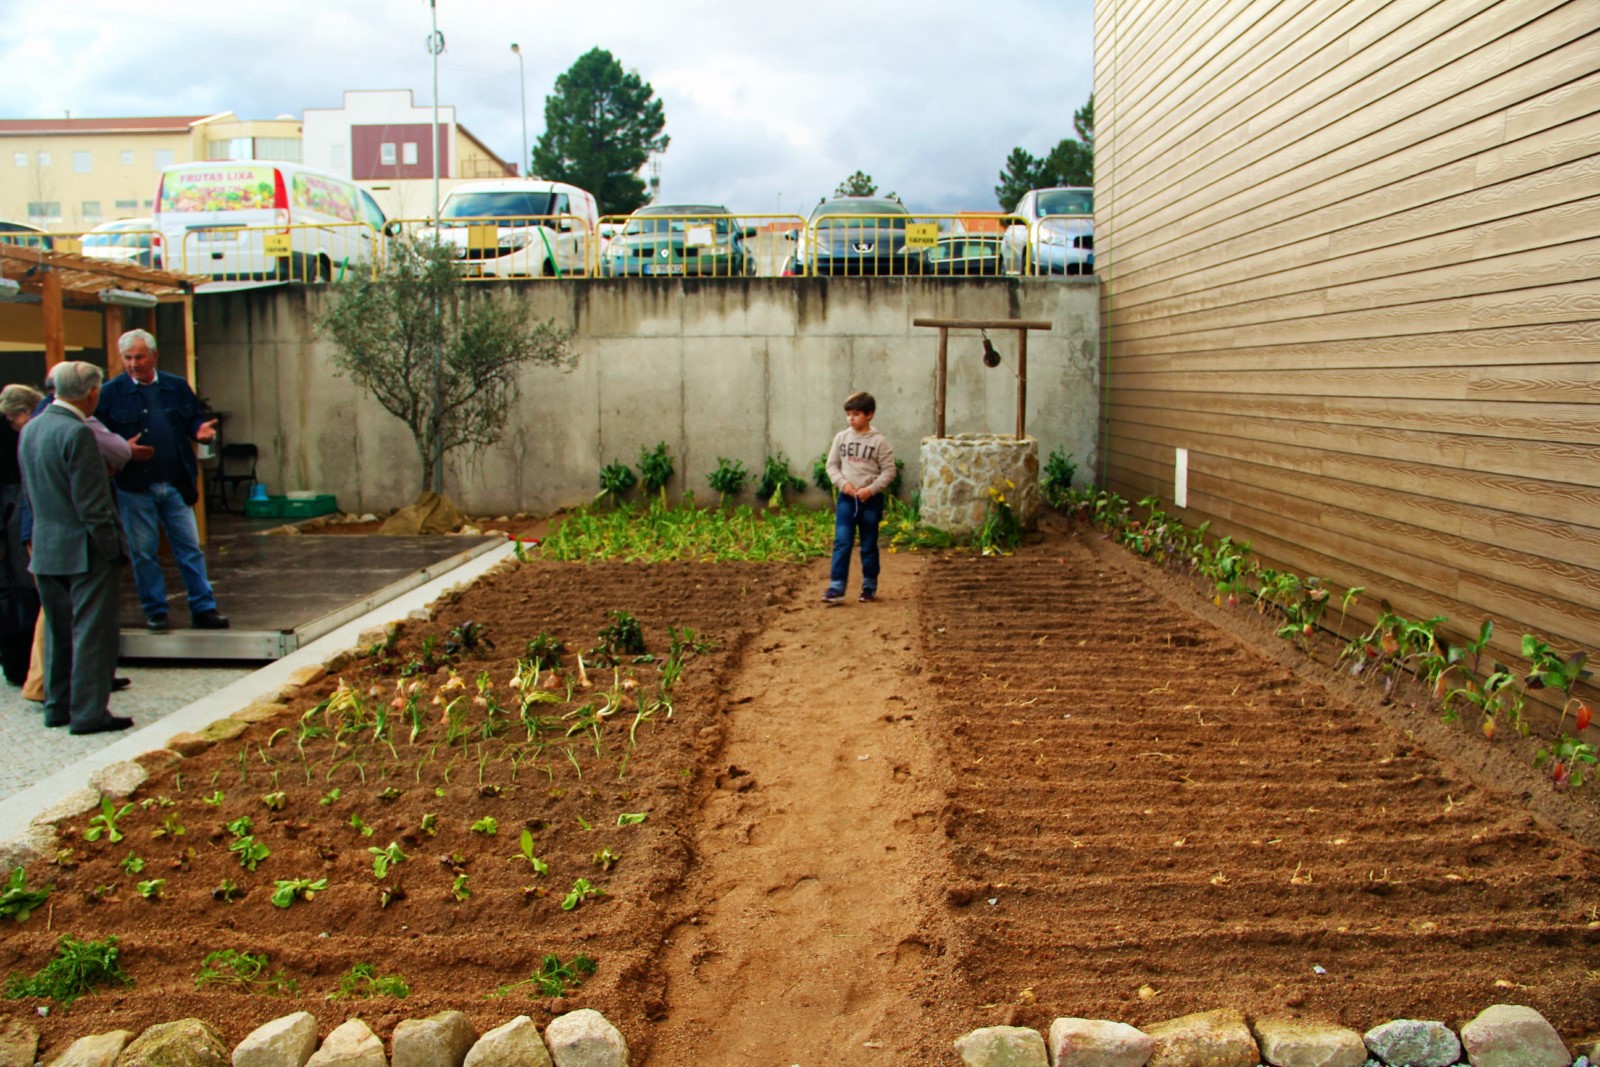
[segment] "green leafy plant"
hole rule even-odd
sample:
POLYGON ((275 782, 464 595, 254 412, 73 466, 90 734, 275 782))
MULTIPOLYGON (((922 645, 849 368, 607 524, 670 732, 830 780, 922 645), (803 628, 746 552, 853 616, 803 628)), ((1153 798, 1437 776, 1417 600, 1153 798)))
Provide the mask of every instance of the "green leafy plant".
POLYGON ((261 861, 270 856, 270 850, 264 845, 260 843, 251 835, 245 835, 234 840, 228 847, 230 851, 237 854, 241 867, 246 870, 253 872, 261 861))
POLYGON ((598 636, 603 650, 612 657, 624 655, 639 655, 645 653, 646 647, 641 626, 632 614, 623 610, 612 610, 611 615, 613 621, 610 625, 600 630, 598 636))
POLYGON ((211 891, 212 899, 225 903, 233 903, 245 896, 245 890, 236 886, 230 879, 222 879, 217 886, 211 891))
POLYGON ((378 976, 375 965, 365 962, 357 962, 339 978, 338 991, 327 996, 329 1000, 383 996, 399 999, 407 997, 411 991, 409 984, 399 975, 378 976))
POLYGON ((280 811, 284 809, 287 803, 287 794, 282 791, 275 791, 263 795, 260 799, 269 811, 280 811))
POLYGON ((202 801, 209 806, 214 807, 220 807, 225 799, 225 793, 220 790, 214 790, 210 796, 203 797, 202 801))
POLYGON ((665 502, 665 489, 674 471, 674 465, 668 453, 666 442, 661 442, 652 448, 641 447, 638 464, 641 484, 645 491, 658 496, 665 502))
POLYGON ((602 870, 608 872, 620 860, 621 856, 608 847, 602 847, 593 854, 593 863, 602 870))
POLYGON ((318 802, 321 806, 328 807, 341 798, 341 788, 335 787, 323 795, 318 802))
POLYGON ((424 813, 421 820, 420 827, 420 831, 431 837, 437 835, 437 814, 433 813, 424 813))
POLYGON ((623 827, 640 824, 646 821, 649 813, 642 812, 638 813, 619 813, 616 823, 618 827, 623 827))
POLYGON ((1587 768, 1593 768, 1598 760, 1596 746, 1580 741, 1572 736, 1563 734, 1548 747, 1541 747, 1536 754, 1534 764, 1537 768, 1548 763, 1552 782, 1558 787, 1578 788, 1584 784, 1587 768))
POLYGON ((227 986, 241 992, 274 995, 285 995, 297 992, 298 986, 295 981, 284 978, 281 971, 271 971, 267 953, 240 952, 230 949, 211 952, 204 957, 195 981, 196 990, 213 985, 227 986))
POLYGON ((836 492, 828 473, 827 464, 827 452, 823 451, 813 462, 811 470, 813 486, 826 493, 832 493, 836 492))
POLYGON ((253 826, 252 820, 246 815, 224 823, 225 830, 236 837, 240 837, 251 833, 253 826))
POLYGON ((622 496, 635 485, 637 479, 631 468, 619 461, 615 461, 602 467, 599 474, 600 493, 595 497, 596 502, 609 496, 613 504, 620 502, 622 496))
POLYGON ((286 909, 297 901, 311 901, 316 893, 326 890, 328 884, 326 878, 314 879, 297 879, 275 880, 275 887, 270 899, 274 906, 286 909))
POLYGON ((372 837, 374 832, 373 828, 366 824, 358 814, 352 813, 348 820, 347 825, 359 833, 364 837, 372 837))
POLYGON ((1073 482, 1077 468, 1071 453, 1063 453, 1058 450, 1052 450, 1041 473, 1040 486, 1041 498, 1046 505, 1062 510, 1070 505, 1073 499, 1073 482))
MULTIPOLYGON (((1020 521, 1011 507, 1003 489, 991 486, 988 491, 988 504, 984 519, 974 536, 973 546, 985 556, 1010 555, 1021 542, 1022 532, 1020 521)), ((1014 483, 1007 479, 1006 484, 1007 489, 1015 489, 1014 483)))
POLYGON ((125 874, 136 875, 142 873, 146 865, 144 860, 136 854, 131 852, 118 863, 125 874))
POLYGON ((518 855, 511 858, 523 860, 529 864, 538 875, 547 875, 549 869, 547 863, 536 855, 534 846, 535 840, 531 830, 525 828, 520 834, 520 850, 518 855))
POLYGON ((548 954, 544 956, 538 969, 527 979, 520 982, 499 986, 494 995, 503 996, 518 988, 527 985, 535 986, 541 996, 554 998, 564 996, 568 990, 578 988, 584 980, 596 973, 597 963, 589 956, 579 953, 564 965, 557 954, 548 954))
POLYGON ((160 899, 163 890, 166 883, 166 879, 152 879, 136 883, 136 889, 140 896, 147 900, 154 901, 160 899))
POLYGON ((448 895, 450 899, 457 903, 465 902, 472 895, 468 884, 469 880, 468 874, 464 872, 456 873, 448 895))
POLYGON ((28 919, 33 912, 46 903, 55 886, 50 885, 29 889, 26 883, 26 873, 24 867, 18 866, 12 870, 0 895, 0 919, 9 918, 20 924, 28 919))
POLYGON ((717 466, 708 476, 708 482, 711 489, 719 494, 719 507, 723 505, 729 497, 736 497, 743 491, 749 480, 749 473, 741 461, 719 456, 717 460, 717 466))
POLYGON ((110 844, 120 843, 125 836, 119 828, 118 822, 136 806, 130 802, 118 808, 109 797, 102 796, 100 803, 100 812, 90 818, 89 824, 83 835, 84 840, 93 842, 100 840, 103 835, 110 844))
POLYGON ((580 878, 574 881, 572 888, 562 901, 561 908, 565 911, 571 911, 590 898, 604 895, 604 890, 594 886, 586 879, 580 878))
POLYGON ((65 1008, 97 987, 114 985, 131 986, 134 981, 122 970, 118 961, 120 952, 118 939, 114 934, 101 941, 83 942, 67 933, 57 941, 55 957, 31 977, 12 974, 6 980, 4 993, 10 999, 30 997, 51 1000, 65 1008))
POLYGON ((470 827, 471 832, 482 834, 488 836, 496 835, 498 831, 498 823, 496 818, 492 816, 485 816, 472 823, 470 827))
POLYGON ((392 867, 406 861, 408 857, 396 842, 391 842, 389 846, 383 848, 369 847, 367 851, 373 856, 372 867, 374 876, 380 879, 386 878, 392 867))
POLYGON ((761 475, 756 488, 756 496, 773 509, 782 505, 784 491, 801 492, 806 488, 806 482, 791 472, 789 460, 783 452, 779 452, 766 458, 761 475))
POLYGON ((182 836, 186 833, 186 829, 174 814, 168 813, 164 817, 161 825, 153 829, 151 833, 152 839, 182 836))

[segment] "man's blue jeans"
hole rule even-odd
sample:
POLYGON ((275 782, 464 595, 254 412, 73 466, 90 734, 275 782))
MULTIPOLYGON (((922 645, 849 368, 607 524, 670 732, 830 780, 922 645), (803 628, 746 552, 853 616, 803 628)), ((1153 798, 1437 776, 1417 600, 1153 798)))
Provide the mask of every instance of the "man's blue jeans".
POLYGON ((158 557, 160 535, 164 530, 185 587, 191 616, 216 608, 215 595, 207 577, 204 555, 198 541, 198 533, 192 509, 183 500, 177 488, 169 483, 153 483, 148 494, 117 490, 118 508, 129 543, 135 581, 143 611, 150 618, 166 616, 169 610, 164 576, 158 557))
POLYGON ((877 493, 864 502, 841 493, 836 504, 835 533, 829 589, 841 594, 846 586, 849 572, 852 543, 859 537, 862 577, 862 593, 875 593, 879 574, 878 529, 885 509, 885 494, 877 493))

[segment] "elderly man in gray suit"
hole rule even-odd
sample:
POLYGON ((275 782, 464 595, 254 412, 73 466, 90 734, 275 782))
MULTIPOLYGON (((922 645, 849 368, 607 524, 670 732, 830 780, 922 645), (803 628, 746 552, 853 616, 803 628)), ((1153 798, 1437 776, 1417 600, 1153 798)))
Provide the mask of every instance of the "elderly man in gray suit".
POLYGON ((33 553, 29 568, 38 584, 46 626, 45 655, 46 693, 44 712, 47 727, 68 725, 73 735, 127 729, 133 720, 110 715, 107 704, 119 643, 118 606, 120 569, 128 558, 104 461, 87 421, 98 403, 103 374, 86 362, 66 362, 55 369, 56 400, 24 427, 18 448, 23 481, 34 515, 33 553))

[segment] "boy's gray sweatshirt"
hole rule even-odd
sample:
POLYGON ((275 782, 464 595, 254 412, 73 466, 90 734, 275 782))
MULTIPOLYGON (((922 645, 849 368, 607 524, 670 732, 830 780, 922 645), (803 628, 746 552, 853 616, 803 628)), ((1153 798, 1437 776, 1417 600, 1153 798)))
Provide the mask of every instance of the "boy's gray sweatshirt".
POLYGON ((848 428, 838 433, 831 444, 827 459, 827 473, 834 487, 841 491, 847 482, 858 488, 869 487, 874 495, 885 492, 894 479, 896 468, 893 451, 886 437, 873 426, 861 435, 848 428))

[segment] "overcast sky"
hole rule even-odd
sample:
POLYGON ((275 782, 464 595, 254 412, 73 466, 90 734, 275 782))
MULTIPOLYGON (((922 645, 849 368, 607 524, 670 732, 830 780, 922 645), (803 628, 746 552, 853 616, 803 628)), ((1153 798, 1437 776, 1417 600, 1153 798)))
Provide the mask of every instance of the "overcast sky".
MULTIPOLYGON (((508 162, 522 156, 516 41, 525 57, 529 145, 543 130, 544 101, 556 77, 592 46, 606 49, 650 84, 664 105, 670 146, 662 160, 662 201, 719 202, 743 212, 806 211, 858 167, 914 210, 996 209, 993 188, 1012 146, 1040 155, 1072 132, 1072 114, 1092 91, 1092 0, 812 0, 804 5, 757 0, 438 0, 437 18, 447 46, 439 61, 439 102, 457 107, 458 120, 508 162)), ((125 0, 0 0, 0 64, 9 87, 4 117, 23 118, 207 114, 230 110, 247 119, 299 116, 308 107, 338 107, 345 89, 411 89, 419 107, 432 103, 432 63, 424 45, 431 25, 428 0, 214 0, 196 5, 125 0)))

